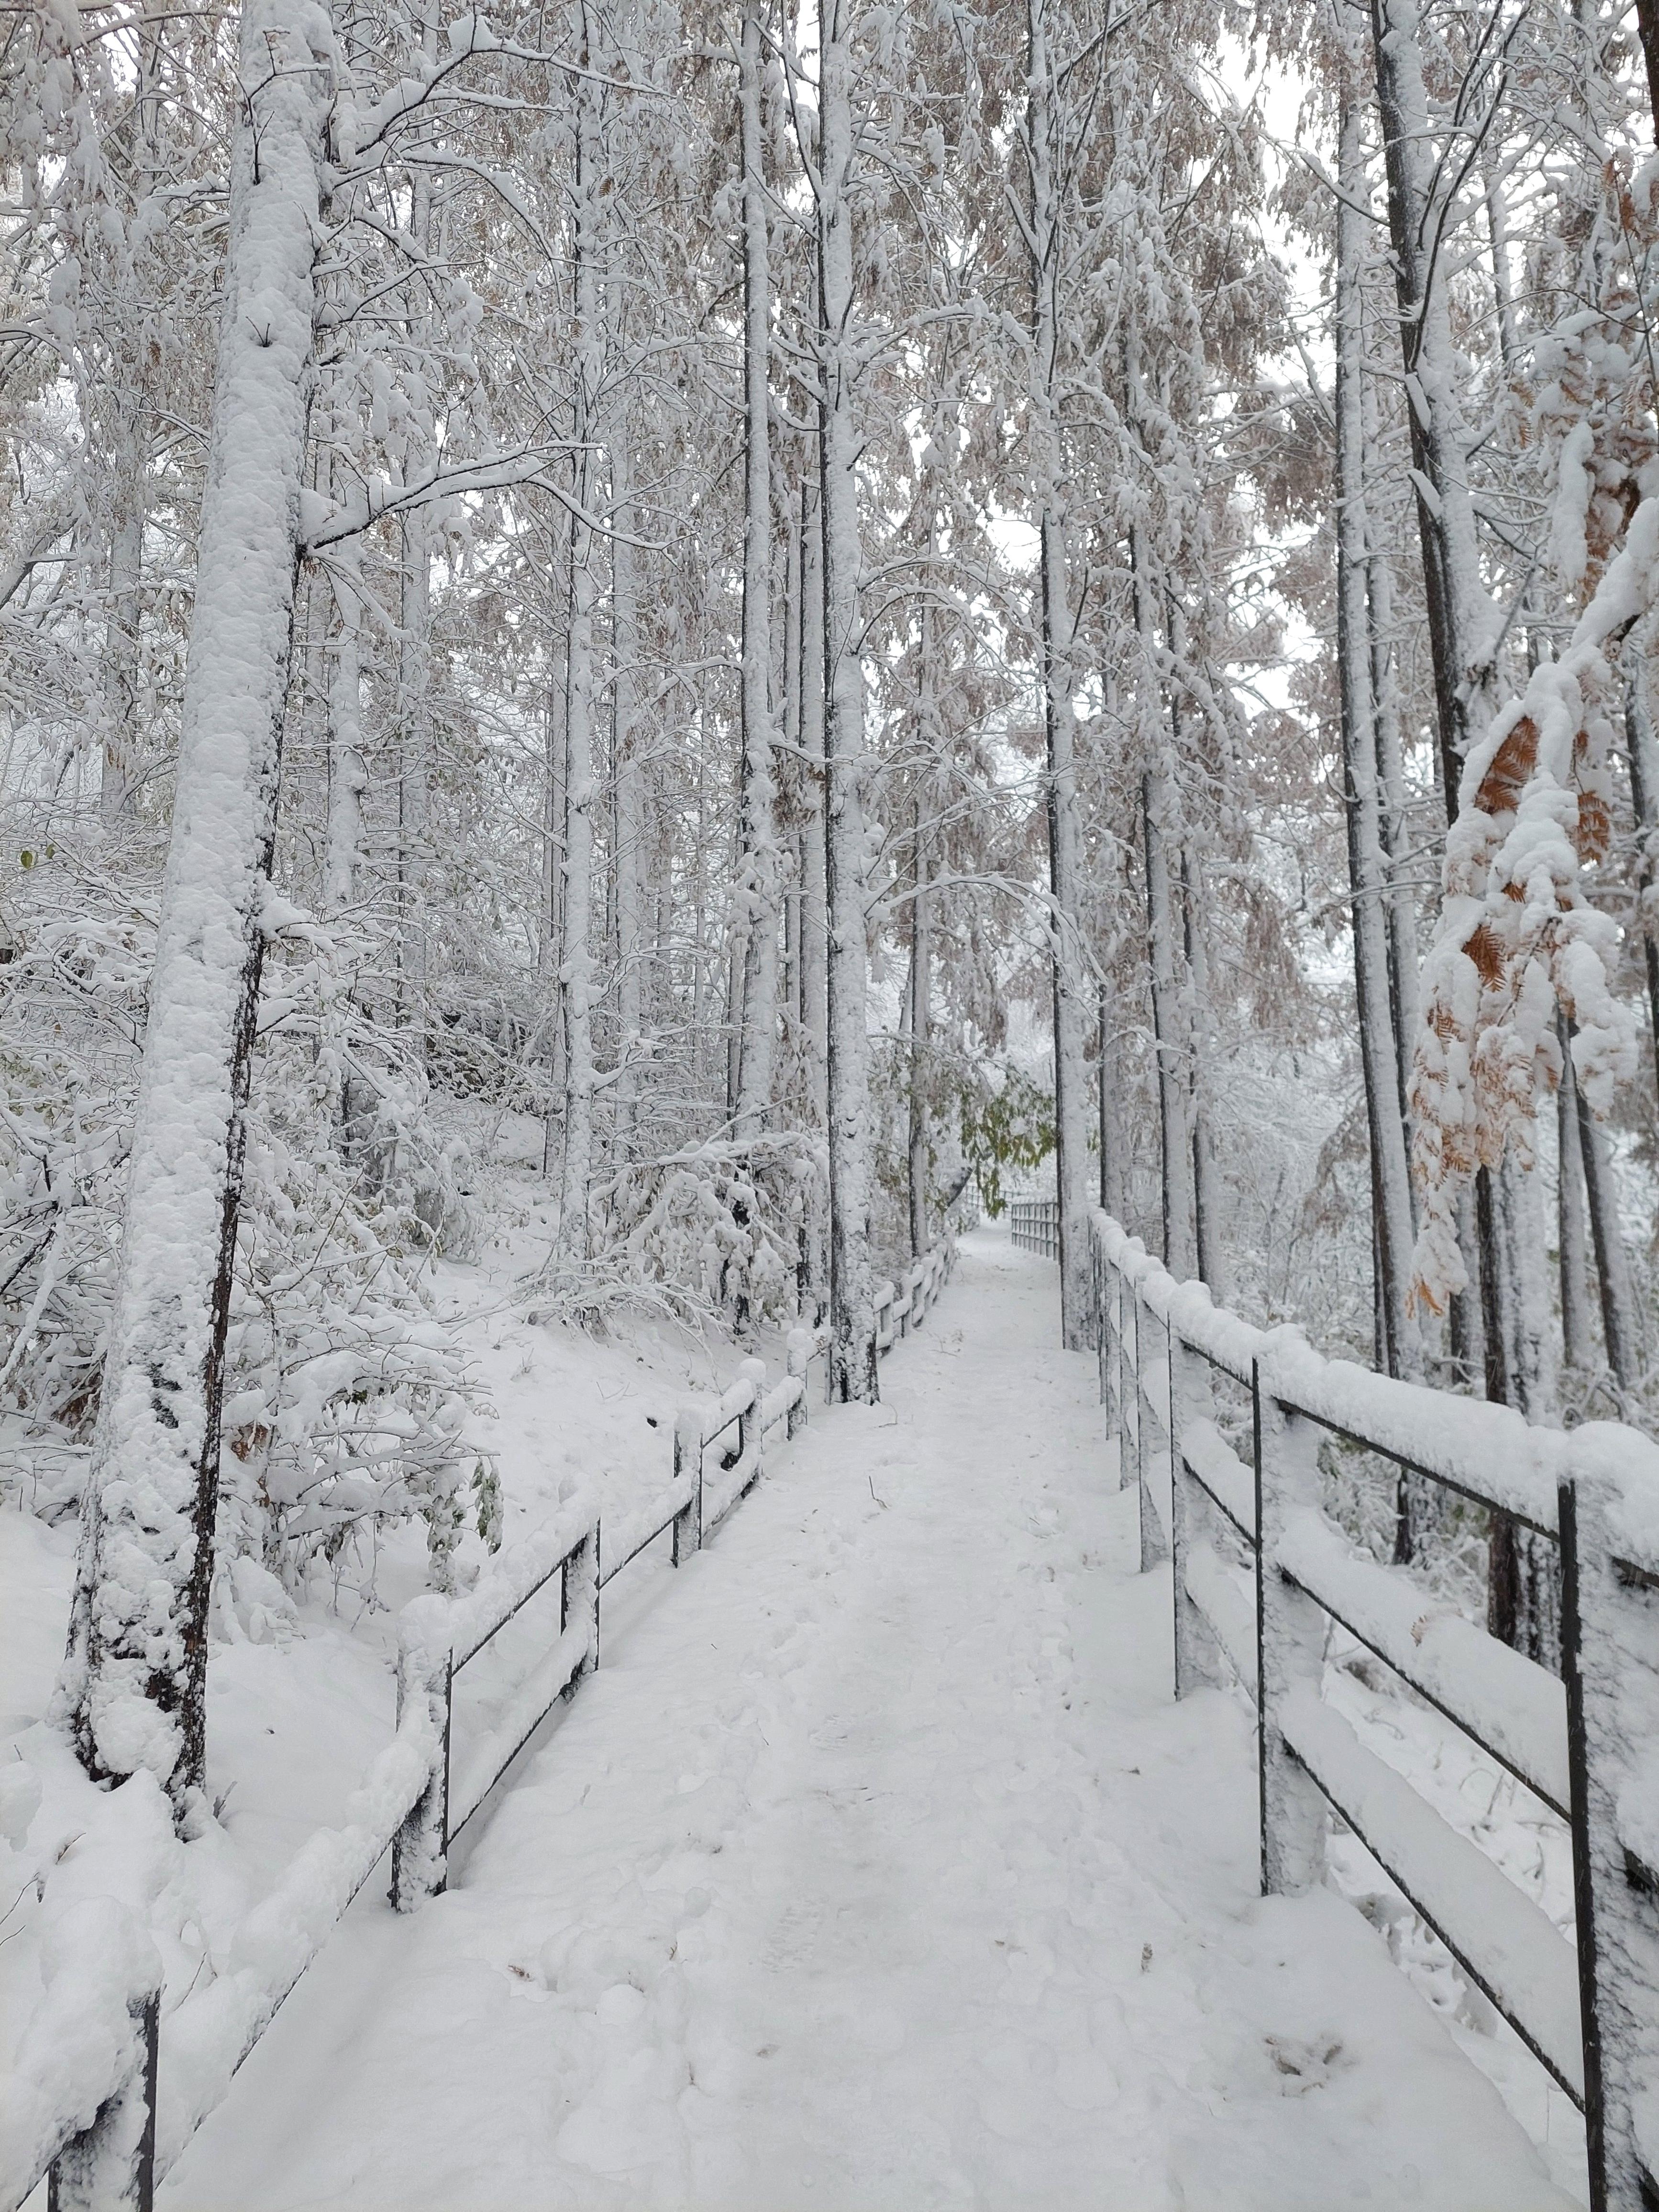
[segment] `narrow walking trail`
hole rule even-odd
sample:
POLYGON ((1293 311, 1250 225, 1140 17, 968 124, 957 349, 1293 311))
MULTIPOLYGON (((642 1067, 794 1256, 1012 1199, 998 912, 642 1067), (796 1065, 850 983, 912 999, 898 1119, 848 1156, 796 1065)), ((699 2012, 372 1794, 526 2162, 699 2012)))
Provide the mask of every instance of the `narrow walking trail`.
POLYGON ((1090 1359, 1057 1352, 1054 1269, 981 1233, 926 1329, 885 1363, 882 1407, 815 1413, 812 1425, 698 1560, 617 1613, 599 1674, 468 1837, 448 1893, 406 1921, 368 1901, 352 1913, 160 2195, 167 2212, 524 2212, 524 2208, 687 2206, 718 2212, 918 2212, 933 2206, 1106 2208, 1120 2212, 1330 2212, 1350 2204, 1470 2212, 1558 2212, 1565 2206, 1527 2141, 1357 1913, 1330 1893, 1264 1903, 1255 1896, 1251 1739, 1245 1712, 1220 1692, 1170 1701, 1167 1580, 1136 1574, 1134 1498, 1117 1492, 1090 1359))

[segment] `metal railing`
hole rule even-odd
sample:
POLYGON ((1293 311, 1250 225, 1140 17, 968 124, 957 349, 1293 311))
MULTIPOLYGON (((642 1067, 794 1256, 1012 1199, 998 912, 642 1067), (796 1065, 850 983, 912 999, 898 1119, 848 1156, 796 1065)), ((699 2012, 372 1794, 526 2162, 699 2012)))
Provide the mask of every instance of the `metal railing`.
POLYGON ((1236 1676, 1256 1705, 1262 1893, 1302 1891, 1319 1878, 1328 1808, 1334 1808, 1585 2116, 1592 2212, 1654 2212, 1659 2199, 1659 1447, 1626 1426, 1595 1423, 1567 1433, 1532 1428, 1515 1412, 1322 1359, 1294 1329, 1258 1330, 1213 1304, 1201 1283, 1179 1284, 1108 1215, 1091 1224, 1102 1395, 1118 1429, 1121 1480, 1139 1489, 1141 1567, 1171 1564, 1176 1694, 1236 1676), (1409 1574, 1359 1554, 1323 1510, 1318 1453, 1325 1437, 1341 1438, 1557 1546, 1561 1566, 1563 1680, 1439 1603, 1409 1574), (1328 1622, 1335 1621, 1563 1819, 1571 1838, 1577 1940, 1570 1941, 1498 1867, 1366 1745, 1322 1694, 1328 1622), (1247 1462, 1215 1419, 1217 1376, 1249 1392, 1247 1462))
MULTIPOLYGON (((784 1375, 769 1389, 763 1362, 748 1359, 720 1398, 689 1402, 677 1416, 669 1486, 644 1512, 612 1526, 607 1547, 601 1521, 561 1521, 497 1555, 465 1598, 416 1597, 400 1613, 397 1731, 357 1792, 360 1821, 315 1833, 239 1929, 233 1955, 255 1960, 186 1994, 161 2026, 161 1960, 147 1929, 112 1899, 73 1905, 56 1928, 46 1990, 24 2045, 40 2058, 0 2084, 1 2208, 15 2212, 47 2177, 50 2212, 153 2212, 154 2192, 390 1847, 392 1856, 392 1902, 406 1911, 445 1887, 449 1849, 562 1698, 568 1699, 599 1664, 601 1591, 670 1529, 675 1567, 699 1551, 764 1472, 767 1440, 781 1425, 792 1439, 808 1419, 811 1364, 828 1350, 825 1332, 791 1331, 784 1375), (459 1778, 453 1772, 455 1680, 557 1576, 560 1627, 468 1754, 459 1778), (86 1987, 119 1996, 119 2014, 87 2018, 86 1987)), ((878 1356, 921 1325, 950 1278, 957 1255, 948 1237, 875 1294, 878 1356)))
POLYGON ((1053 1200, 1012 1200, 1008 1205, 1011 1239, 1017 1247, 1058 1261, 1060 1255, 1060 1230, 1058 1201, 1053 1200))

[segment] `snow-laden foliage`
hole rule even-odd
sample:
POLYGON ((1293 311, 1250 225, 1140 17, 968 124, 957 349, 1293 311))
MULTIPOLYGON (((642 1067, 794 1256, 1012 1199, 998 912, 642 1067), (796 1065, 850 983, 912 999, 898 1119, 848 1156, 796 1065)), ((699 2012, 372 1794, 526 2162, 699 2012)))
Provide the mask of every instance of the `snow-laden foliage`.
MULTIPOLYGON (((424 1084, 396 1039, 342 1006, 334 945, 319 932, 274 963, 247 1125, 240 1218, 229 1317, 223 1429, 227 1455, 218 1540, 228 1560, 246 1553, 298 1585, 318 1553, 330 1556, 380 1522, 423 1520, 439 1588, 463 1516, 489 1504, 490 1473, 469 1440, 470 1384, 453 1336, 434 1315, 422 1272, 434 1249, 465 1249, 465 1160, 439 1144, 425 1115, 424 1084), (346 1127, 337 1121, 340 1097, 352 1102, 346 1127)), ((118 905, 108 884, 57 854, 32 871, 32 927, 13 948, 0 1014, 0 1158, 5 1174, 7 1232, 0 1268, 0 1370, 24 1502, 52 1518, 76 1509, 99 1409, 102 1364, 120 1246, 123 1178, 155 933, 145 889, 118 905)))
POLYGON ((1571 1023, 1575 1081, 1595 1114, 1605 1116, 1638 1065, 1636 1019, 1615 993, 1618 923, 1590 902, 1583 871, 1607 857, 1613 829, 1610 752, 1621 690, 1607 654, 1659 601, 1659 486, 1637 508, 1623 546, 1602 574, 1561 658, 1544 663, 1465 764, 1460 812, 1447 837, 1443 902, 1435 945, 1425 964, 1423 1024, 1413 1084, 1417 1172, 1426 1212, 1416 1262, 1418 1293, 1437 1311, 1467 1282, 1453 1219, 1457 1191, 1478 1166, 1496 1167, 1512 1142, 1525 1168, 1534 1165, 1533 1124, 1538 1100, 1562 1079, 1556 1008, 1571 1023))
POLYGON ((595 1195, 593 1205, 594 1276, 574 1294, 578 1307, 611 1299, 651 1301, 689 1316, 718 1315, 739 1332, 817 1318, 809 1289, 827 1215, 826 1170, 822 1145, 805 1135, 781 1134, 744 1140, 713 1140, 675 1155, 626 1167, 595 1195))

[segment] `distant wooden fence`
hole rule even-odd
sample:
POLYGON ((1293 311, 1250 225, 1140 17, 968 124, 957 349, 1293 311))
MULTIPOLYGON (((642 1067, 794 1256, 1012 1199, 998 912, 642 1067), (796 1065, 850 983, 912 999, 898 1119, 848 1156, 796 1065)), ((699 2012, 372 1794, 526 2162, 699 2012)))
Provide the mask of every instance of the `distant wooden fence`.
POLYGON ((1058 1204, 1053 1200, 1018 1200, 1008 1202, 1011 1239, 1016 1246, 1058 1261, 1060 1236, 1058 1204))
MULTIPOLYGON (((351 1825, 315 1833, 237 1931, 228 1969, 161 2020, 161 1961, 147 1929, 112 1898, 74 1905, 55 1928, 46 1993, 26 2035, 20 2069, 0 2082, 0 2209, 15 2212, 48 2176, 50 2212, 152 2212, 155 2191, 389 1848, 393 1851, 392 1903, 408 1911, 444 1887, 449 1848, 562 1698, 569 1698, 599 1663, 601 1591, 650 1545, 668 1532, 676 1567, 697 1551, 763 1474, 769 1439, 781 1425, 792 1438, 808 1419, 810 1366, 827 1348, 824 1336, 803 1328, 790 1334, 785 1374, 769 1389, 763 1362, 748 1359, 720 1398, 689 1402, 676 1418, 672 1480, 651 1508, 610 1528, 564 1518, 498 1554, 465 1598, 416 1597, 400 1614, 397 1731, 355 1797, 351 1825), (560 1631, 525 1674, 493 1728, 465 1750, 459 1777, 453 1772, 453 1680, 556 1576, 560 1587, 560 1631)), ((955 1247, 948 1238, 876 1293, 877 1345, 882 1356, 922 1322, 954 1269, 955 1247)))
MULTIPOLYGON (((1627 1426, 1594 1423, 1567 1432, 1534 1428, 1515 1412, 1322 1358, 1294 1329, 1258 1330, 1213 1304, 1201 1283, 1179 1284, 1107 1214, 1091 1222, 1101 1389, 1119 1435, 1121 1480, 1139 1490, 1141 1567, 1171 1563, 1176 1694, 1235 1676, 1256 1705, 1262 1893, 1298 1892, 1320 1877, 1328 1808, 1334 1808, 1585 2116, 1592 2212, 1659 2212, 1659 1447, 1627 1426), (1359 1554, 1322 1509, 1318 1452, 1324 1437, 1342 1438, 1558 1546, 1562 1570, 1564 1680, 1440 1604, 1410 1574, 1359 1554), (1360 1739, 1321 1695, 1327 1625, 1335 1620, 1568 1823, 1574 1871, 1577 1943, 1360 1739), (1234 1442, 1217 1423, 1216 1377, 1239 1386, 1234 1442)), ((1047 1249, 1036 1224, 1014 1231, 1031 1249, 1047 1249)))

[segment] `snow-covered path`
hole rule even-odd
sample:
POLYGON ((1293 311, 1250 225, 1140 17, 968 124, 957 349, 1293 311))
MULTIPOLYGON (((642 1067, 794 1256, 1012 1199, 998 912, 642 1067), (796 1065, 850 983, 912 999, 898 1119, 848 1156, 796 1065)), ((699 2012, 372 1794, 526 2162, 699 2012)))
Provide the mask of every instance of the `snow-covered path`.
POLYGON ((1243 1712, 1219 1693, 1170 1702, 1166 1583, 1135 1574, 1134 1499, 1115 1490, 1090 1360, 1056 1352, 1054 1268, 977 1236, 928 1328, 885 1364, 882 1407, 825 1413, 688 1570, 652 1573, 608 1615, 604 1665, 459 1857, 452 1891, 412 1919, 356 1909, 161 2192, 167 2212, 524 2212, 524 2208, 694 2206, 716 2212, 916 2212, 931 2206, 1113 2208, 1113 2212, 1326 2212, 1351 2204, 1501 2212, 1565 2207, 1531 2148, 1356 1913, 1329 1893, 1263 1904, 1254 1896, 1252 1743, 1243 1712))

